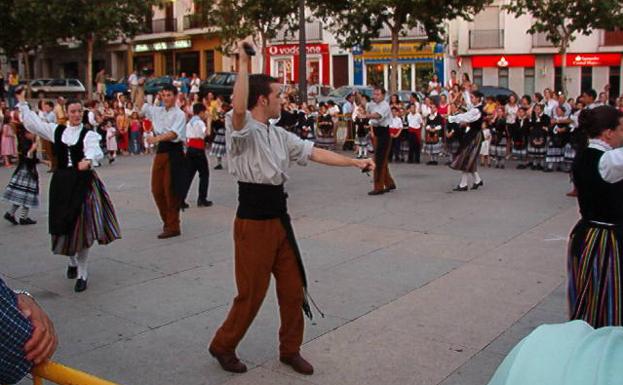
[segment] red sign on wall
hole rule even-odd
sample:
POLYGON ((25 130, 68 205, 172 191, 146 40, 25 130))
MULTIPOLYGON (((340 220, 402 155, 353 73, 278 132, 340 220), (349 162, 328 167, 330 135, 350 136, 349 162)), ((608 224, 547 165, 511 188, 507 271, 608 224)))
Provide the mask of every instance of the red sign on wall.
MULTIPOLYGON (((284 56, 299 55, 299 44, 288 44, 286 45, 274 45, 267 48, 267 52, 269 56, 284 56)), ((328 44, 306 44, 306 54, 319 54, 328 53, 329 49, 328 44)))
MULTIPOLYGON (((306 44, 306 55, 321 55, 320 60, 308 57, 309 67, 307 77, 316 78, 313 82, 319 82, 323 84, 329 84, 330 76, 330 62, 329 45, 321 43, 306 44), (322 79, 318 78, 321 73, 322 79)), ((271 58, 280 57, 292 57, 291 68, 294 82, 298 81, 300 51, 298 44, 285 44, 281 45, 274 45, 266 48, 265 63, 265 73, 271 74, 271 58)), ((289 58, 285 60, 291 60, 289 58)))
POLYGON ((482 56, 471 56, 472 68, 495 67, 501 68, 512 67, 535 67, 535 55, 484 55, 482 56))
MULTIPOLYGON (((566 55, 566 66, 621 66, 622 54, 618 53, 572 53, 566 55)), ((562 55, 554 55, 554 65, 558 67, 562 65, 562 55)))

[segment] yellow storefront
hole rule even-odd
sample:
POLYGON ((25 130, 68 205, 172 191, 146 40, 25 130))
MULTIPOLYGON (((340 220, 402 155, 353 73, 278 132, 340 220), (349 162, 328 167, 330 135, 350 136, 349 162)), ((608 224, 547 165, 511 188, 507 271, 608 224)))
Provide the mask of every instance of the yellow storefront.
POLYGON ((212 73, 222 71, 222 53, 217 49, 221 46, 220 38, 216 36, 197 36, 180 39, 166 39, 135 43, 132 47, 131 63, 128 63, 129 68, 135 68, 141 71, 146 69, 153 72, 155 76, 174 75, 184 72, 189 76, 196 72, 202 80, 212 73))

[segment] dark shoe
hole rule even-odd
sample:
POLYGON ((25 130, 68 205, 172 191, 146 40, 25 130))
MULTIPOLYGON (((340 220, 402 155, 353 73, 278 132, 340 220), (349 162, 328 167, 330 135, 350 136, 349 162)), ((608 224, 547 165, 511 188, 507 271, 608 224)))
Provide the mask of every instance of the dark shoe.
POLYGON ((522 164, 520 164, 516 166, 516 169, 526 169, 527 166, 522 164))
POLYGON ((549 173, 550 173, 554 171, 553 169, 546 168, 542 170, 544 171, 542 172, 549 173))
POLYGON ((6 212, 4 216, 4 220, 5 219, 14 225, 18 225, 18 223, 14 216, 12 215, 8 212, 6 212))
POLYGON ((426 165, 434 165, 434 162, 433 161, 430 161, 426 162, 426 165))
POLYGON ((213 357, 217 359, 222 368, 226 371, 236 373, 246 373, 247 369, 246 365, 239 360, 237 356, 233 353, 227 353, 223 354, 217 353, 211 346, 208 351, 213 357))
POLYGON ((213 205, 213 203, 212 201, 204 200, 200 200, 202 201, 198 201, 197 204, 198 207, 209 207, 213 205))
POLYGON ((30 218, 20 218, 19 222, 21 226, 22 225, 32 225, 37 223, 38 222, 30 218))
POLYGON ((301 374, 308 375, 312 375, 314 371, 313 366, 307 361, 298 353, 292 356, 284 357, 280 357, 280 361, 285 364, 293 368, 297 372, 301 374))
POLYGON ((87 280, 80 278, 79 277, 75 284, 74 291, 77 292, 82 292, 86 290, 87 288, 87 280))
POLYGON ((498 168, 500 168, 499 164, 496 164, 495 166, 496 170, 498 168))
POLYGON ((369 192, 368 191, 368 195, 372 196, 384 194, 386 192, 383 190, 373 190, 369 192))
POLYGON ((477 190, 478 188, 483 186, 484 184, 483 180, 479 181, 481 182, 475 183, 473 184, 471 188, 473 190, 477 190))
POLYGON ((438 161, 433 161, 432 160, 431 165, 438 165, 438 161))
POLYGON ((180 231, 174 232, 167 232, 165 231, 157 236, 158 239, 165 239, 174 237, 182 235, 180 231))
POLYGON ((543 166, 539 165, 537 165, 536 168, 536 170, 544 170, 543 166))
POLYGON ((501 164, 503 165, 500 165, 501 170, 502 169, 505 169, 505 165, 501 164))
POLYGON ((77 266, 68 266, 66 275, 68 279, 76 279, 77 277, 77 266))
POLYGON ((396 188, 396 185, 391 185, 385 189, 387 190, 385 191, 389 191, 396 190, 397 186, 396 188))
POLYGON ((224 167, 220 164, 217 165, 213 168, 216 170, 222 170, 223 168, 224 167))
POLYGON ((183 210, 189 208, 189 206, 186 202, 182 202, 180 206, 181 209, 183 210))
POLYGON ((457 186, 451 191, 468 191, 468 186, 460 187, 461 186, 457 186))

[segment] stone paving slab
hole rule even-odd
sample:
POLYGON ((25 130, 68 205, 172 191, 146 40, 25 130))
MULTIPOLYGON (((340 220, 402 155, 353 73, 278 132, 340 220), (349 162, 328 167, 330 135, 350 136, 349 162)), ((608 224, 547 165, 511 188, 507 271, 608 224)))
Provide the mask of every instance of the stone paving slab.
MULTIPOLYGON (((372 181, 354 169, 313 166, 293 169, 287 186, 290 211, 310 277, 310 291, 327 316, 307 322, 303 352, 317 367, 314 377, 299 376, 277 361, 279 320, 273 284, 256 320, 239 347, 239 354, 252 370, 239 376, 223 373, 205 349, 234 297, 232 224, 237 202, 236 185, 225 171, 211 171, 210 198, 216 204, 209 208, 195 208, 196 180, 187 199, 192 206, 182 214, 182 236, 164 241, 155 239, 161 225, 149 191, 149 156, 119 158, 113 165, 97 169, 116 205, 124 239, 92 250, 89 290, 79 295, 72 292, 72 282, 64 279, 65 258, 50 255, 46 208, 49 174, 41 172, 42 207, 31 214, 40 222, 27 228, 0 223, 0 273, 11 286, 31 289, 55 321, 62 340, 56 358, 60 361, 122 384, 344 384, 485 384, 507 350, 540 323, 564 321, 566 314, 564 289, 566 237, 578 216, 574 201, 564 196, 569 187, 567 175, 517 170, 482 169, 486 188, 465 193, 450 192, 459 176, 444 166, 391 164, 399 189, 379 197, 366 196, 372 181)), ((1 169, 0 185, 6 185, 12 170, 1 169)))

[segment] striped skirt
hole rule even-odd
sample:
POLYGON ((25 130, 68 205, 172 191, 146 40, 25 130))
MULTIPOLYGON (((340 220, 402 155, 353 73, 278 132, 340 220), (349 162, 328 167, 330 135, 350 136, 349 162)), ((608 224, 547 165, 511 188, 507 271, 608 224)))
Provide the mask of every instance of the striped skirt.
POLYGON ((39 206, 39 184, 37 170, 36 169, 30 169, 24 165, 20 165, 12 176, 7 186, 3 195, 3 200, 22 207, 35 208, 39 206))
POLYGON ((568 298, 570 319, 580 319, 585 321, 596 328, 606 326, 623 326, 623 290, 622 286, 623 272, 622 266, 623 229, 593 224, 589 222, 580 221, 573 230, 570 237, 568 259, 568 298))
POLYGON ((315 141, 315 145, 320 148, 332 150, 335 150, 336 148, 337 141, 335 136, 317 136, 315 141))
POLYGON ((81 250, 90 248, 96 240, 99 244, 105 245, 121 238, 120 228, 117 220, 112 202, 97 174, 93 173, 93 177, 91 183, 88 188, 85 199, 75 223, 70 233, 62 235, 52 235, 52 250, 54 254, 73 256, 81 250))
POLYGON ((528 155, 533 158, 540 159, 544 158, 545 154, 546 154, 547 150, 545 146, 540 147, 542 146, 537 147, 532 145, 533 144, 529 144, 527 150, 528 155))
POLYGON ((508 155, 507 150, 507 142, 506 138, 501 138, 499 142, 494 145, 491 145, 490 151, 490 155, 495 157, 502 158, 507 156, 508 155))
POLYGON ((561 147, 555 146, 551 143, 549 143, 546 152, 546 162, 549 163, 559 163, 564 161, 563 150, 561 147))
POLYGON ((436 142, 438 143, 425 143, 424 148, 424 152, 429 155, 436 155, 440 154, 442 150, 442 146, 443 146, 441 142, 436 142))
POLYGON ((210 156, 222 158, 226 155, 226 146, 225 129, 218 129, 210 149, 210 156))
POLYGON ((576 151, 574 147, 569 143, 567 143, 563 149, 564 162, 569 164, 573 163, 576 156, 576 151))
POLYGON ((472 173, 477 171, 477 167, 480 150, 482 139, 482 132, 478 132, 477 136, 471 141, 460 148, 452 162, 449 167, 455 170, 472 173))

